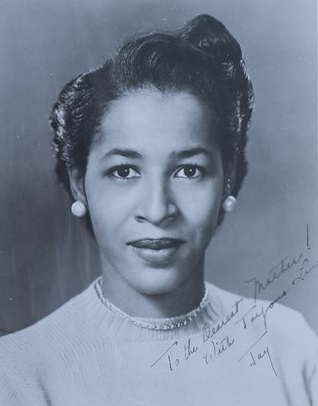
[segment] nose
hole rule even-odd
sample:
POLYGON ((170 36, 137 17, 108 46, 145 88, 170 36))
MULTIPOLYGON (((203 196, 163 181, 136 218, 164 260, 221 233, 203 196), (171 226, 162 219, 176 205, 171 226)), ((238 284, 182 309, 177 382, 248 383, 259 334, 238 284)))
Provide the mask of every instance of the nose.
POLYGON ((172 194, 168 185, 163 181, 159 182, 149 180, 144 185, 142 192, 139 197, 139 203, 135 213, 135 217, 138 222, 149 222, 155 225, 161 225, 176 219, 179 212, 177 205, 173 198, 172 194))

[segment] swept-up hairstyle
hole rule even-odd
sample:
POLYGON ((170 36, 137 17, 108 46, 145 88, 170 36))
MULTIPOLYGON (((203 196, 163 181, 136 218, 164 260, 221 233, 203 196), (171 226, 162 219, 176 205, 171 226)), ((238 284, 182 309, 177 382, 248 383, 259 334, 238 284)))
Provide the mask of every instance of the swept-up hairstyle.
POLYGON ((238 194, 247 171, 245 152, 247 133, 253 108, 253 94, 252 85, 246 70, 239 44, 220 21, 209 15, 200 15, 187 22, 181 29, 171 33, 153 33, 128 40, 118 51, 99 68, 82 74, 67 84, 62 91, 53 109, 50 121, 54 134, 54 146, 57 159, 57 173, 71 195, 67 167, 76 168, 84 177, 91 143, 99 128, 102 118, 111 102, 128 92, 150 87, 162 92, 173 91, 187 91, 199 98, 211 111, 213 117, 217 114, 218 125, 217 130, 218 143, 221 149, 224 168, 230 163, 235 169, 234 183, 231 192, 234 196, 238 194))

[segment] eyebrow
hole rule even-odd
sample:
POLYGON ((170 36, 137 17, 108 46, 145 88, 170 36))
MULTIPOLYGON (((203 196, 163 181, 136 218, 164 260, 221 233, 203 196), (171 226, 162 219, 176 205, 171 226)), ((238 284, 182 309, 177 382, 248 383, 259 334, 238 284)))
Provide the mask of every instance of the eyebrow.
POLYGON ((124 149, 114 148, 112 149, 104 155, 104 157, 108 157, 110 156, 117 155, 129 158, 142 158, 141 154, 136 151, 128 149, 124 149))
MULTIPOLYGON (((193 156, 202 154, 208 156, 206 157, 211 158, 211 154, 207 149, 200 147, 193 147, 195 148, 185 149, 187 150, 176 151, 172 152, 172 156, 173 156, 179 159, 183 159, 193 157, 193 156)), ((138 152, 134 150, 129 149, 113 148, 104 155, 104 159, 105 158, 116 155, 125 157, 127 158, 138 159, 142 158, 142 155, 138 152)))
POLYGON ((193 156, 202 154, 207 156, 210 158, 211 158, 211 154, 207 149, 200 147, 197 147, 193 148, 176 152, 173 153, 176 157, 181 159, 185 158, 189 158, 193 156))

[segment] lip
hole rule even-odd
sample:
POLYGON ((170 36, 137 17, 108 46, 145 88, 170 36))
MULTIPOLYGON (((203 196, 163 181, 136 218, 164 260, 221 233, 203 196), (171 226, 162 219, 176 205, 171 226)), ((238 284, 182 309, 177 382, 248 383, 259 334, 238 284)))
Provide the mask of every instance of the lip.
POLYGON ((131 246, 136 254, 141 258, 146 261, 152 263, 161 263, 166 262, 172 258, 176 253, 179 249, 186 241, 181 239, 169 238, 160 238, 158 239, 148 238, 128 242, 127 245, 131 246))
POLYGON ((136 248, 157 250, 168 249, 178 247, 185 243, 185 241, 181 239, 178 239, 165 237, 163 238, 157 238, 159 239, 149 238, 141 239, 129 242, 128 245, 130 245, 136 248))

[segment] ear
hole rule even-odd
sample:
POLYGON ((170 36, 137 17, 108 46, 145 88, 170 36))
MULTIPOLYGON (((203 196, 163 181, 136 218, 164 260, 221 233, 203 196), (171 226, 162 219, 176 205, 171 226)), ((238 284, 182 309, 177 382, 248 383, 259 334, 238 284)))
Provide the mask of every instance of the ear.
POLYGON ((86 206, 87 206, 87 202, 86 198, 85 189, 84 177, 82 173, 78 169, 70 167, 67 168, 70 183, 70 187, 73 197, 75 201, 80 201, 86 206))
POLYGON ((231 195, 236 179, 236 160, 232 160, 234 161, 229 162, 226 167, 224 171, 223 191, 223 195, 222 200, 223 201, 228 197, 231 195))

